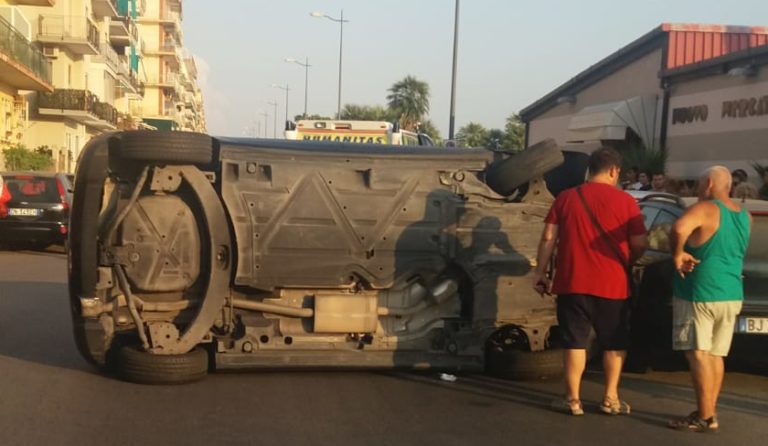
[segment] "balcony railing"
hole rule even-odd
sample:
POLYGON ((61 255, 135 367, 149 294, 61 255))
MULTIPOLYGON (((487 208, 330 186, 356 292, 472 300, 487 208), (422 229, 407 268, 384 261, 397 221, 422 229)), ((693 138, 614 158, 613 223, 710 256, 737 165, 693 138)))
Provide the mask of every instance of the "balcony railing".
POLYGON ((95 116, 99 119, 107 122, 113 125, 117 124, 118 111, 109 104, 100 102, 95 94, 87 90, 65 89, 57 89, 51 93, 41 93, 38 97, 38 109, 52 109, 56 110, 86 112, 95 116))
POLYGON ((174 89, 177 82, 177 76, 174 72, 166 73, 151 77, 148 79, 147 84, 154 86, 173 87, 174 89))
POLYGON ((123 56, 122 57, 113 49, 111 45, 102 42, 100 49, 101 56, 105 59, 107 65, 111 67, 118 75, 129 76, 129 71, 127 57, 123 56))
POLYGON ((27 40, 6 21, 0 17, 0 51, 30 70, 41 80, 48 84, 52 83, 50 61, 42 54, 41 50, 27 40))
POLYGON ((59 43, 77 48, 87 45, 94 50, 93 53, 86 51, 89 55, 98 51, 100 41, 98 28, 88 17, 78 16, 46 15, 44 14, 39 16, 38 40, 48 43, 59 43))

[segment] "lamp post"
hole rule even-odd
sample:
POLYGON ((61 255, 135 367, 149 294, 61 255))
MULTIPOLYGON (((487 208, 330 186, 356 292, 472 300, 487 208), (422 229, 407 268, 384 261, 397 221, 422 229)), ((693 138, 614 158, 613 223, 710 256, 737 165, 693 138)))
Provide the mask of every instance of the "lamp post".
POLYGON ((454 31, 453 54, 452 70, 451 93, 450 105, 449 128, 449 134, 448 139, 452 142, 454 138, 455 122, 455 106, 456 84, 457 61, 458 49, 459 16, 460 6, 459 0, 455 0, 455 16, 454 31))
POLYGON ((273 131, 273 138, 276 139, 276 135, 277 123, 276 121, 277 117, 277 109, 278 105, 277 101, 268 101, 267 104, 274 106, 274 110, 273 131))
POLYGON ((306 57, 304 63, 294 58, 286 58, 284 62, 294 63, 305 68, 305 87, 304 110, 303 117, 306 118, 307 116, 308 91, 308 70, 311 65, 310 65, 308 61, 308 57, 306 57))
POLYGON ((289 93, 290 89, 287 82, 285 86, 278 84, 274 84, 270 85, 274 88, 277 88, 282 90, 285 91, 285 120, 287 123, 288 119, 288 105, 289 93))
POLYGON ((344 20, 343 9, 341 11, 340 18, 335 18, 325 13, 316 11, 309 14, 313 17, 326 18, 340 24, 340 34, 339 57, 339 65, 338 88, 337 120, 340 116, 341 108, 342 84, 342 71, 343 49, 343 24, 349 22, 349 20, 344 20))

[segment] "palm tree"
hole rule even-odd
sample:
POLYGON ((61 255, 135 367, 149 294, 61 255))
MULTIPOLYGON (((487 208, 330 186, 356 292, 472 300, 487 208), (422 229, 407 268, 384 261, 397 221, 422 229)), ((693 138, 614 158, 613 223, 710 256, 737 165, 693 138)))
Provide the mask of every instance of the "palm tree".
POLYGON ((503 147, 508 150, 521 150, 524 148, 525 140, 525 126, 518 114, 512 114, 506 119, 504 140, 503 147))
POLYGON ((483 147, 488 141, 489 131, 479 123, 471 122, 460 128, 456 135, 456 137, 460 147, 483 147))
POLYGON ((388 89, 389 93, 387 97, 388 107, 399 116, 401 125, 404 129, 413 130, 429 111, 430 107, 430 97, 429 86, 426 82, 418 80, 414 77, 409 75, 394 84, 388 89))

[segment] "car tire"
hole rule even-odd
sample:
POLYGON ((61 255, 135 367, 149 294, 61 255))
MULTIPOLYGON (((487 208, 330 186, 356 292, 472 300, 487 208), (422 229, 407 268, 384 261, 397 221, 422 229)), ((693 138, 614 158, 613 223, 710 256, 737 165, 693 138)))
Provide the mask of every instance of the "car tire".
POLYGON ((562 164, 564 159, 563 154, 553 139, 547 139, 537 143, 523 151, 510 157, 495 162, 488 166, 485 177, 486 184, 497 193, 504 196, 510 195, 518 188, 529 181, 543 176, 544 174, 562 164))
POLYGON ((147 162, 154 162, 170 164, 210 164, 213 157, 213 140, 210 136, 198 133, 187 132, 145 131, 134 131, 122 133, 118 139, 116 147, 117 155, 124 160, 147 162))
POLYGON ((486 372, 490 375, 503 379, 529 381, 536 380, 546 380, 561 377, 563 372, 563 350, 554 348, 535 352, 520 350, 509 350, 489 349, 486 353, 486 372))
POLYGON ((205 349, 198 347, 187 353, 175 355, 158 355, 142 351, 136 346, 123 346, 118 353, 118 375, 125 381, 142 384, 182 384, 197 381, 205 377, 208 371, 208 355, 205 349))

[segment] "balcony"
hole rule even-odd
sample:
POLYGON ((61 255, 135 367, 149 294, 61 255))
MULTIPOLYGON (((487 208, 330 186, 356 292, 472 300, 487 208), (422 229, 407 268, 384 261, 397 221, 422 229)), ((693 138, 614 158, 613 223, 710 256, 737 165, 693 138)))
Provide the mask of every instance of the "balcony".
POLYGON ((176 68, 180 67, 181 57, 178 44, 174 41, 166 41, 161 43, 157 49, 144 49, 142 54, 150 56, 157 56, 164 57, 168 63, 170 63, 176 68))
POLYGON ((18 89, 48 91, 53 91, 50 62, 35 45, 31 43, 6 21, 0 17, 0 81, 18 89))
POLYGON ((124 46, 128 46, 132 43, 138 42, 139 38, 138 33, 138 29, 133 20, 127 16, 116 16, 111 19, 110 24, 110 42, 115 45, 124 46))
POLYGON ((118 119, 118 111, 109 104, 100 102, 95 94, 86 90, 64 89, 57 89, 51 93, 39 93, 37 100, 37 110, 40 115, 63 117, 74 120, 88 126, 101 130, 116 130, 118 119))
POLYGON ((16 0, 12 3, 14 3, 18 5, 41 6, 53 6, 56 4, 56 0, 16 0))
POLYGON ((92 0, 92 7, 93 15, 97 18, 112 17, 119 16, 118 11, 117 0, 92 0))
POLYGON ((82 16, 40 15, 38 25, 38 34, 37 38, 41 43, 57 45, 63 46, 76 53, 80 54, 97 55, 99 51, 99 32, 97 27, 89 18, 82 16))
POLYGON ((129 67, 127 63, 127 58, 123 58, 108 44, 102 42, 100 46, 100 54, 91 61, 98 62, 104 62, 116 75, 128 78, 129 76, 129 67))
POLYGON ((156 77, 151 77, 146 81, 146 85, 152 87, 171 88, 175 88, 177 81, 177 77, 175 73, 167 73, 164 75, 160 75, 156 77))

